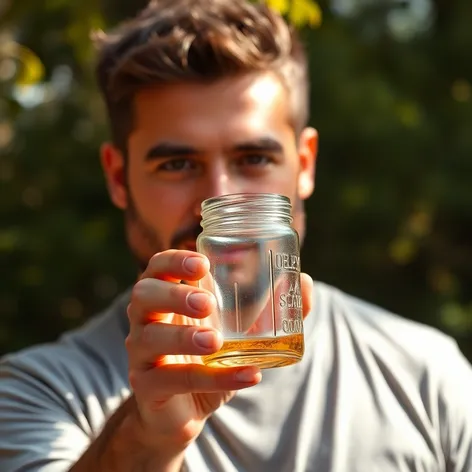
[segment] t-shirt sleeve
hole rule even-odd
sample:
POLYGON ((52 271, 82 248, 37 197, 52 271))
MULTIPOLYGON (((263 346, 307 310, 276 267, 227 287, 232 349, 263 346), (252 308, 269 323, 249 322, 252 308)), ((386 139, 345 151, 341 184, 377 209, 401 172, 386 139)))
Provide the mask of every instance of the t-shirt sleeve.
POLYGON ((0 363, 0 471, 17 472, 66 472, 77 461, 89 444, 89 437, 74 416, 67 403, 67 395, 58 388, 58 382, 36 370, 33 364, 18 363, 6 360, 0 363))
POLYGON ((444 428, 441 435, 445 455, 447 472, 472 472, 472 367, 455 343, 451 343, 449 355, 443 357, 443 380, 440 389, 439 410, 444 428))

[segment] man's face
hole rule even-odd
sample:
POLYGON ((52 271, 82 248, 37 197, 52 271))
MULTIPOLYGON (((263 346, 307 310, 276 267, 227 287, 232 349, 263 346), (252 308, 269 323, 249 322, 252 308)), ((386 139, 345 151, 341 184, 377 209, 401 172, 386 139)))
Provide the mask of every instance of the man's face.
POLYGON ((143 90, 135 96, 134 105, 135 118, 134 129, 128 139, 128 162, 125 168, 123 156, 111 144, 102 147, 102 160, 111 196, 114 204, 125 211, 127 236, 130 247, 142 271, 153 254, 170 248, 195 250, 195 240, 200 231, 200 217, 201 202, 210 197, 234 193, 278 193, 289 197, 296 208, 294 224, 302 239, 304 235, 304 215, 300 201, 309 197, 313 190, 314 166, 318 136, 314 130, 306 128, 298 138, 291 123, 288 95, 277 77, 269 73, 234 77, 208 84, 198 83, 187 83, 143 90))

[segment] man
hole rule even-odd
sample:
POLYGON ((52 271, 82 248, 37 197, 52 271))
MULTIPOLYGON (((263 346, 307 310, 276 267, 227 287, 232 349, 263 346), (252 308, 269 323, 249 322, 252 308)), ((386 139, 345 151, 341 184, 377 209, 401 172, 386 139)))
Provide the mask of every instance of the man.
POLYGON ((293 366, 261 372, 255 367, 209 368, 199 363, 200 356, 217 351, 223 340, 215 329, 198 325, 214 309, 215 297, 195 285, 208 271, 208 261, 194 250, 199 227, 201 201, 211 196, 243 192, 272 192, 288 196, 294 204, 294 225, 304 240, 303 202, 313 192, 317 137, 315 130, 306 126, 308 85, 304 52, 296 37, 277 14, 241 0, 158 0, 132 21, 112 33, 99 36, 98 78, 109 112, 113 141, 101 147, 102 162, 112 202, 124 211, 128 243, 140 269, 137 283, 91 323, 50 345, 36 347, 6 357, 1 364, 0 411, 0 471, 145 472, 149 471, 354 472, 432 471, 468 472, 472 471, 472 371, 452 340, 433 330, 397 317, 303 275, 301 288, 305 315, 305 352, 303 360, 293 366))

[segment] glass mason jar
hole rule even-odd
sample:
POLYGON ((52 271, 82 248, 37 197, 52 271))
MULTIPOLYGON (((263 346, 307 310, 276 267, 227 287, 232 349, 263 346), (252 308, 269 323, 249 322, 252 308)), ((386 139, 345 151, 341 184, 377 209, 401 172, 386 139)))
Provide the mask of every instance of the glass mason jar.
POLYGON ((216 353, 203 357, 203 363, 212 366, 228 366, 255 365, 261 368, 281 367, 295 363, 302 358, 304 350, 302 300, 300 281, 300 254, 298 233, 292 228, 291 203, 287 197, 276 194, 235 194, 207 199, 202 204, 202 231, 197 240, 197 251, 207 256, 210 262, 210 273, 200 281, 200 286, 212 292, 217 299, 217 311, 201 322, 221 330, 224 340, 223 347, 216 353))

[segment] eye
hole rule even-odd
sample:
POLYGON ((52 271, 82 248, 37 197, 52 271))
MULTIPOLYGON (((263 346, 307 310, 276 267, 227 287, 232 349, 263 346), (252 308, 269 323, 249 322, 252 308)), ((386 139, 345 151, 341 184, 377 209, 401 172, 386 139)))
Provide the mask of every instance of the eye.
POLYGON ((261 167, 265 166, 274 162, 274 160, 271 156, 262 154, 250 154, 242 157, 239 161, 239 165, 246 166, 252 166, 261 167))
POLYGON ((167 161, 159 165, 157 169, 158 171, 171 172, 179 172, 184 171, 191 170, 195 168, 195 164, 191 159, 185 158, 176 158, 167 161))

